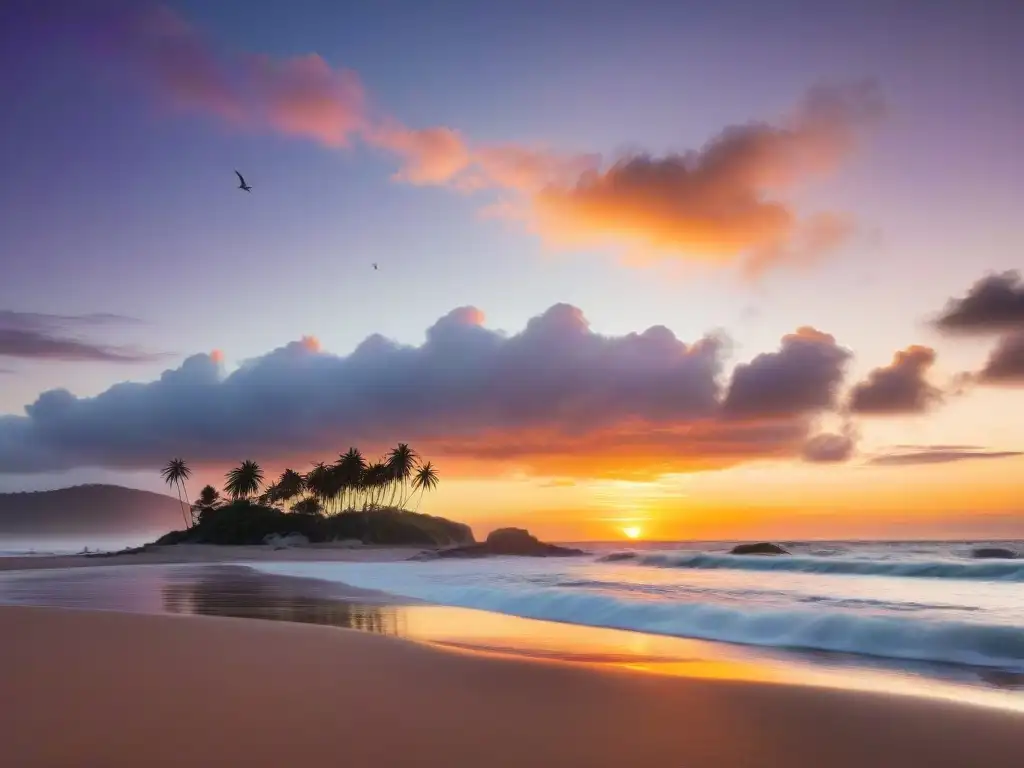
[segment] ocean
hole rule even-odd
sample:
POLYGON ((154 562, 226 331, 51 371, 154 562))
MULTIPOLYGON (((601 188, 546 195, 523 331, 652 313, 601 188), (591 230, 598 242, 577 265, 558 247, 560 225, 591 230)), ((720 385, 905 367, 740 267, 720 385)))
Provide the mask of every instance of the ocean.
POLYGON ((846 664, 904 669, 975 669, 984 674, 1010 673, 1007 679, 1020 681, 1024 671, 1024 559, 988 560, 971 557, 974 547, 997 546, 1024 554, 1024 542, 836 542, 784 542, 791 556, 729 556, 730 542, 649 543, 624 549, 621 544, 579 544, 589 555, 577 558, 504 558, 386 563, 267 562, 247 564, 265 573, 339 582, 434 603, 557 622, 792 651, 835 654, 846 664))

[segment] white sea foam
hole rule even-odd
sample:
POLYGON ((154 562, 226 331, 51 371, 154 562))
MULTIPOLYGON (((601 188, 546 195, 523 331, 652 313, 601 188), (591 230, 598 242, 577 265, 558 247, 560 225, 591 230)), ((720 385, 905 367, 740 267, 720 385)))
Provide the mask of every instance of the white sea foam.
POLYGON ((630 562, 640 565, 668 568, 715 569, 728 569, 758 571, 796 571, 805 573, 894 576, 913 578, 937 578, 1024 582, 1024 560, 957 562, 949 560, 929 560, 885 561, 845 559, 839 557, 778 555, 774 556, 745 556, 699 552, 673 553, 648 553, 626 551, 604 554, 599 560, 606 562, 630 562))
MULTIPOLYGON (((902 597, 898 590, 913 579, 891 579, 892 587, 883 593, 886 599, 857 599, 863 578, 847 575, 843 590, 835 587, 836 576, 800 575, 801 581, 771 587, 765 583, 771 576, 734 574, 749 581, 740 588, 713 584, 670 581, 659 585, 623 579, 623 569, 643 572, 623 563, 524 561, 502 559, 468 563, 261 563, 255 566, 264 572, 324 579, 447 605, 479 609, 531 618, 770 647, 844 652, 893 659, 964 664, 1024 671, 1024 632, 1015 618, 1023 608, 1008 604, 1005 590, 1018 590, 1013 584, 988 585, 999 594, 984 593, 973 602, 960 593, 948 604, 925 601, 927 594, 908 592, 902 597), (819 591, 831 587, 834 592, 815 595, 807 580, 819 591)), ((878 589, 879 579, 870 579, 871 585, 878 589)))

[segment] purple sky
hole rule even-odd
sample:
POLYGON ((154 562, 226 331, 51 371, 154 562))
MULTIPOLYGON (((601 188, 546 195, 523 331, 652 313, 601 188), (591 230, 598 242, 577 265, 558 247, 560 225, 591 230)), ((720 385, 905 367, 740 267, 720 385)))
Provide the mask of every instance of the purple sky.
MULTIPOLYGON (((830 335, 847 353, 835 386, 800 363, 801 385, 822 400, 797 438, 755 459, 801 464, 801 440, 823 430, 840 442, 816 443, 848 461, 812 468, 833 478, 856 461, 869 478, 901 471, 869 463, 896 445, 968 445, 1009 454, 1024 447, 1024 422, 1007 423, 1023 395, 1015 377, 976 376, 999 344, 1020 358, 1016 314, 998 328, 956 334, 931 323, 951 297, 963 297, 983 276, 1023 267, 1024 111, 1019 75, 1024 69, 1024 8, 1014 2, 716 3, 421 3, 254 2, 244 5, 171 1, 154 17, 145 3, 16 0, 0 12, 0 413, 19 418, 0 420, 0 489, 42 487, 93 477, 152 487, 147 453, 136 476, 103 438, 137 426, 138 412, 113 409, 104 428, 26 419, 24 407, 55 387, 87 399, 122 381, 150 382, 192 355, 222 351, 221 375, 309 334, 331 355, 347 355, 371 334, 419 346, 428 328, 457 307, 478 307, 484 327, 516 334, 557 303, 580 308, 594 333, 617 337, 662 325, 687 344, 724 336, 712 409, 725 408, 734 367, 780 349, 780 339, 806 326, 830 335), (531 152, 528 181, 499 164, 513 152, 531 152), (839 114, 812 99, 821 86, 850 100, 839 114), (254 187, 251 196, 234 189, 236 167, 254 187), (40 474, 12 464, 35 453, 40 474), (879 109, 865 113, 864 82, 879 109)), ((449 390, 423 402, 448 414, 459 435, 478 428, 519 436, 452 437, 419 427, 421 414, 371 435, 342 411, 331 411, 342 451, 352 437, 395 442, 404 430, 422 438, 451 465, 522 446, 529 419, 511 425, 514 406, 485 376, 475 411, 445 411, 449 390)), ((665 361, 639 367, 629 356, 601 367, 594 394, 614 410, 632 397, 632 417, 680 427, 678 382, 658 378, 665 361), (657 399, 665 383, 674 386, 671 405, 657 399)), ((602 468, 620 463, 655 476, 680 469, 652 454, 697 454, 693 444, 602 442, 602 468)), ((230 440, 198 427, 154 444, 216 463, 245 449, 237 424, 230 440)), ((268 466, 326 446, 332 437, 285 434, 248 436, 268 466)), ((573 383, 571 370, 553 383, 536 374, 547 351, 537 349, 520 370, 499 369, 541 401, 573 383)), ((567 438, 562 453, 544 460, 582 481, 582 444, 567 438)), ((312 383, 290 368, 277 386, 287 401, 312 383)), ((569 430, 566 411, 531 410, 547 429, 569 430)), ((957 462, 1020 474, 1021 459, 957 462)), ((370 376, 377 393, 401 363, 385 360, 370 376)), ((186 400, 138 404, 154 408, 214 407, 186 400)), ((447 371, 478 350, 447 349, 447 371)), ((583 496, 536 503, 587 506, 583 496)), ((598 418, 574 400, 575 419, 598 418)), ((963 481, 992 484, 990 469, 963 481)), ((757 378, 755 390, 767 398, 772 384, 757 378)), ((495 466, 494 483, 517 482, 495 466)), ((537 476, 536 461, 515 470, 537 476)), ((302 424, 289 405, 281 418, 302 424)))

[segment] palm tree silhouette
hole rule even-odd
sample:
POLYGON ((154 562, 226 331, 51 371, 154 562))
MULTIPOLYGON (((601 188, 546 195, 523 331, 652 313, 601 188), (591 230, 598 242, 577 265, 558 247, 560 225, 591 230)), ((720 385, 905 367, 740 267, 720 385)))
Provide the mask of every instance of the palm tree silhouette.
POLYGON ((328 468, 324 462, 319 462, 312 467, 306 475, 304 479, 304 484, 306 489, 312 497, 322 504, 326 499, 327 495, 328 475, 328 468))
POLYGON ((364 508, 376 508, 382 499, 384 491, 389 483, 389 474, 386 465, 382 460, 368 465, 363 475, 362 487, 367 495, 367 499, 364 503, 364 508))
POLYGON ((413 488, 420 490, 420 496, 415 509, 418 510, 420 504, 426 491, 432 491, 437 487, 439 480, 437 471, 429 461, 419 467, 414 476, 412 482, 413 488))
POLYGON ((217 508, 220 503, 220 494, 218 490, 211 485, 206 485, 201 489, 199 497, 192 505, 193 513, 198 512, 199 519, 202 520, 203 514, 217 508))
MULTIPOLYGON (((358 448, 352 447, 346 453, 341 455, 335 465, 343 495, 346 491, 350 493, 350 506, 354 507, 355 497, 359 491, 366 468, 366 462, 358 448)), ((342 509, 344 509, 344 495, 342 501, 342 509)))
POLYGON ((263 483, 264 473, 257 463, 251 460, 244 460, 240 466, 229 471, 226 476, 225 492, 234 500, 248 499, 259 491, 263 483))
POLYGON ((187 499, 188 495, 183 482, 191 476, 191 471, 184 459, 180 458, 173 458, 161 471, 161 475, 167 484, 174 487, 177 493, 183 516, 187 528, 191 526, 192 522, 190 514, 186 513, 185 506, 182 495, 184 491, 184 499, 187 499))
POLYGON ((399 506, 403 506, 405 499, 405 485, 415 469, 418 459, 417 454, 405 443, 400 443, 387 455, 386 464, 389 482, 394 483, 389 503, 393 503, 396 490, 399 497, 399 506))
POLYGON ((299 473, 292 469, 285 469, 279 478, 276 484, 277 493, 276 494, 277 499, 285 503, 302 496, 306 488, 305 478, 299 473))
POLYGON ((257 503, 266 506, 272 506, 279 501, 279 489, 276 483, 272 483, 264 487, 263 492, 257 498, 257 503))

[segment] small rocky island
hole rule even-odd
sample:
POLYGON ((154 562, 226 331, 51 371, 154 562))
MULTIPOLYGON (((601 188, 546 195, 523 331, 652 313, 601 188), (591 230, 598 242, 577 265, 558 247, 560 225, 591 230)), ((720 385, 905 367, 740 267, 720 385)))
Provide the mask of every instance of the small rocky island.
POLYGON ((492 556, 561 557, 585 555, 585 551, 542 542, 524 529, 516 528, 502 528, 491 532, 483 543, 474 543, 419 554, 415 559, 425 560, 461 558, 478 558, 492 556))

